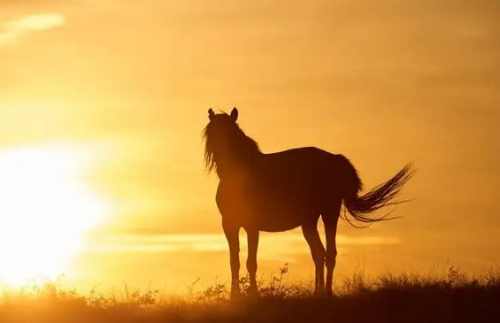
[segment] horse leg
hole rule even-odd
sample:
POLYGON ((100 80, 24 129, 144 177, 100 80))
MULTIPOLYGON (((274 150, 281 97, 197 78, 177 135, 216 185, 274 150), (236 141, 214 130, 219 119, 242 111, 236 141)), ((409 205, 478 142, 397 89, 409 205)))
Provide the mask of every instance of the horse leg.
POLYGON ((321 241, 317 227, 317 223, 318 217, 313 221, 302 224, 302 228, 303 234, 310 248, 311 253, 315 266, 315 295, 322 294, 324 290, 324 271, 325 253, 325 249, 321 241))
POLYGON ((240 268, 239 251, 239 231, 240 227, 223 221, 223 228, 229 247, 230 258, 231 276, 231 298, 233 298, 239 294, 239 272, 240 268))
POLYGON ((257 262, 257 254, 259 238, 259 231, 251 229, 250 230, 246 230, 247 234, 248 253, 246 265, 249 274, 250 280, 249 293, 254 295, 258 293, 258 289, 256 279, 257 267, 258 269, 257 262))
POLYGON ((327 270, 326 279, 326 296, 332 296, 333 292, 333 273, 336 263, 337 250, 336 245, 336 235, 338 219, 339 218, 340 206, 337 213, 326 213, 322 215, 323 220, 325 229, 326 241, 326 266, 327 270))

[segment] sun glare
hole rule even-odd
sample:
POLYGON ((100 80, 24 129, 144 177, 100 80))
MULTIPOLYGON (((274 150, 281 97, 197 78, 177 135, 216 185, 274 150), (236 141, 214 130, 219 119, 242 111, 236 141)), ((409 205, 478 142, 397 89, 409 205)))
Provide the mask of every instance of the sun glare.
POLYGON ((31 148, 11 150, 0 153, 0 281, 11 286, 19 286, 36 277, 53 278, 65 272, 70 259, 82 248, 82 235, 94 225, 102 215, 102 203, 82 180, 77 177, 85 170, 85 164, 78 155, 64 150, 31 148))

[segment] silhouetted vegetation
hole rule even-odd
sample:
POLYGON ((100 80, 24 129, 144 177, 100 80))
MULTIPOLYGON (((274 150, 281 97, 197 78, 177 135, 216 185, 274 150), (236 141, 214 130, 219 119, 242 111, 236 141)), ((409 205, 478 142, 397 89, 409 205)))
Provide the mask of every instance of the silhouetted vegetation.
MULTIPOLYGON (((3 294, 0 305, 0 322, 93 322, 309 322, 500 322, 500 275, 497 270, 474 276, 464 274, 452 267, 443 275, 414 275, 410 274, 394 276, 389 274, 371 280, 361 273, 356 273, 335 290, 336 294, 333 298, 313 297, 313 288, 307 284, 295 284, 284 281, 289 267, 285 266, 280 272, 265 283, 261 282, 260 297, 243 296, 239 299, 229 301, 229 293, 225 284, 216 284, 199 291, 189 290, 182 296, 164 295, 157 290, 143 292, 126 290, 122 295, 107 296, 94 291, 86 295, 80 295, 76 291, 58 286, 57 282, 47 282, 41 286, 3 294)), ((248 278, 242 278, 240 283, 243 291, 249 286, 248 278)))

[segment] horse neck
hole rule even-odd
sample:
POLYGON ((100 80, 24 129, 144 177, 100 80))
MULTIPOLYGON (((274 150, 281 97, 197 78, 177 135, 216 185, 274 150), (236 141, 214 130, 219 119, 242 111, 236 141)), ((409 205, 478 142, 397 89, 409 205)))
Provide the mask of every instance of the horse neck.
POLYGON ((223 176, 226 174, 240 172, 245 169, 248 170, 258 165, 260 159, 263 155, 254 141, 247 137, 246 140, 233 144, 223 154, 216 156, 217 170, 219 177, 223 176))

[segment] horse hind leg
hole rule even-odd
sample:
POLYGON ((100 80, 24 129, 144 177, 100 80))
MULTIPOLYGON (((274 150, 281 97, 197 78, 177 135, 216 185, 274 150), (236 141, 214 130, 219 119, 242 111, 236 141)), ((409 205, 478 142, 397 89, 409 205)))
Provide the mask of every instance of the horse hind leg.
POLYGON ((337 226, 340 213, 341 204, 339 202, 339 205, 335 207, 333 211, 326 212, 322 214, 322 218, 324 223, 326 240, 326 266, 327 270, 326 279, 326 296, 333 296, 333 274, 336 263, 337 252, 336 243, 336 238, 337 226))
POLYGON ((311 253, 315 266, 315 295, 323 294, 324 290, 324 277, 325 255, 325 249, 321 241, 317 226, 318 217, 313 221, 308 222, 303 224, 302 227, 303 234, 310 248, 311 253))

